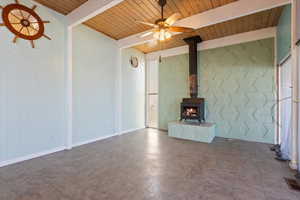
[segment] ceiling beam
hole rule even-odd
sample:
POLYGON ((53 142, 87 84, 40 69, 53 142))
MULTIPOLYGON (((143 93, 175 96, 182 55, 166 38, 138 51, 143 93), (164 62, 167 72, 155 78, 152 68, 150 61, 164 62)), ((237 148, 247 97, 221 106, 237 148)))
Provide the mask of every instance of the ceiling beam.
POLYGON ((107 10, 115 6, 125 0, 88 0, 87 2, 83 4, 79 7, 67 15, 67 24, 69 28, 80 24, 90 19, 107 10))
MULTIPOLYGON (((249 42, 268 38, 275 38, 276 34, 276 30, 275 26, 270 28, 266 28, 249 32, 237 34, 230 36, 225 37, 212 40, 205 41, 201 43, 198 44, 198 51, 210 49, 223 47, 237 44, 249 42)), ((163 57, 167 57, 184 54, 188 53, 189 51, 188 45, 184 45, 184 46, 168 49, 161 51, 154 52, 146 54, 146 59, 149 60, 155 60, 159 58, 160 56, 163 57)))
MULTIPOLYGON (((291 3, 291 0, 250 0, 252 1, 246 0, 240 0, 235 2, 201 13, 188 17, 178 21, 173 25, 180 26, 190 27, 196 29, 197 29, 216 24, 224 22, 230 20, 238 18, 252 14, 266 10, 281 6, 291 3)), ((143 38, 138 37, 145 32, 143 32, 118 40, 118 44, 120 48, 126 48, 145 43, 153 39, 154 38, 151 36, 143 38)))

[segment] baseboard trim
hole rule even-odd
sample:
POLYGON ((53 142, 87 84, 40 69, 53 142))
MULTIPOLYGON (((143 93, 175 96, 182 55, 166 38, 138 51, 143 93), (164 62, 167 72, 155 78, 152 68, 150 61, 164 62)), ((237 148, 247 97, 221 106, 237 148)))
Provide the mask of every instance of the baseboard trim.
POLYGON ((18 163, 30 160, 36 158, 40 157, 54 153, 65 150, 67 148, 65 147, 58 147, 50 150, 44 151, 37 153, 36 153, 21 157, 9 160, 0 162, 0 167, 2 167, 18 163))
MULTIPOLYGON (((36 158, 44 156, 61 151, 68 149, 64 146, 63 147, 59 147, 49 150, 40 152, 17 158, 5 161, 0 162, 0 168, 3 167, 14 164, 30 160, 36 158)), ((146 128, 144 127, 140 127, 142 128, 130 129, 126 130, 119 133, 100 137, 82 142, 78 143, 72 145, 72 147, 78 147, 83 145, 93 143, 102 140, 110 138, 116 136, 130 133, 136 131, 141 130, 146 128)))
POLYGON ((137 128, 125 130, 120 132, 119 135, 127 134, 135 131, 141 130, 147 128, 145 127, 139 127, 141 128, 137 128))
POLYGON ((111 135, 103 136, 93 139, 92 139, 85 141, 73 144, 72 147, 78 147, 83 145, 92 143, 106 139, 119 135, 117 134, 113 134, 111 135))

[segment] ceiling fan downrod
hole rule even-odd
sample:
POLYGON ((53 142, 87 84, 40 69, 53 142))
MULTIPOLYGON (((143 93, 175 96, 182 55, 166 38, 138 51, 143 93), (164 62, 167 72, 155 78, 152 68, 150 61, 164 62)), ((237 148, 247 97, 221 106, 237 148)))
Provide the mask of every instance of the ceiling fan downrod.
POLYGON ((161 19, 164 20, 164 6, 166 5, 167 1, 168 0, 159 0, 158 3, 161 7, 161 19))

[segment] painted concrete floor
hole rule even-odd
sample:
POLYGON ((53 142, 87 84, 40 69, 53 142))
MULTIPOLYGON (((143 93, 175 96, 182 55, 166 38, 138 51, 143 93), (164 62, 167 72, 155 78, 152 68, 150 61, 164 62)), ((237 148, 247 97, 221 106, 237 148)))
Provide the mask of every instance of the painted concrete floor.
POLYGON ((286 164, 275 161, 272 154, 268 149, 268 145, 234 140, 228 141, 221 139, 217 139, 211 144, 198 143, 170 138, 165 133, 150 129, 147 129, 116 137, 75 148, 70 151, 65 151, 2 168, 0 168, 0 200, 149 200, 253 200, 300 200, 300 193, 288 189, 282 177, 293 177, 286 164))

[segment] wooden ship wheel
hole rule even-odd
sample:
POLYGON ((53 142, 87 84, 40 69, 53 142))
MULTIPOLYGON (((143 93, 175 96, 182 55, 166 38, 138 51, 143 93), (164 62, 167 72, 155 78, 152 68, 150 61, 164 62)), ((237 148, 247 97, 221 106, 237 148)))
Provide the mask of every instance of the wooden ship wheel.
POLYGON ((34 40, 38 40, 42 37, 44 37, 50 40, 52 39, 44 34, 45 29, 44 24, 47 23, 51 23, 48 21, 43 21, 35 11, 36 7, 38 7, 34 5, 31 9, 19 3, 19 0, 15 0, 15 3, 11 4, 8 5, 4 7, 0 6, 0 9, 2 9, 2 17, 3 23, 0 23, 0 26, 6 26, 10 32, 12 32, 15 36, 12 43, 16 43, 18 38, 30 41, 32 48, 35 48, 34 40))

